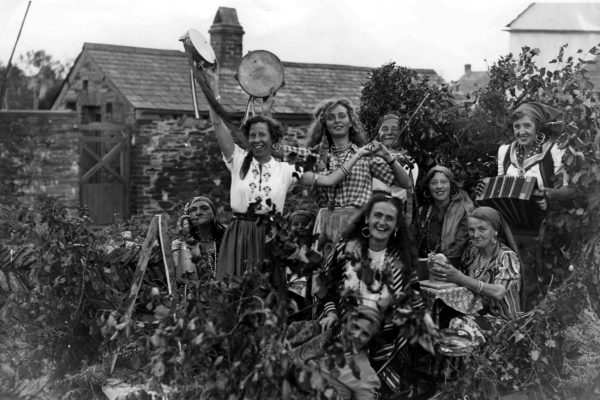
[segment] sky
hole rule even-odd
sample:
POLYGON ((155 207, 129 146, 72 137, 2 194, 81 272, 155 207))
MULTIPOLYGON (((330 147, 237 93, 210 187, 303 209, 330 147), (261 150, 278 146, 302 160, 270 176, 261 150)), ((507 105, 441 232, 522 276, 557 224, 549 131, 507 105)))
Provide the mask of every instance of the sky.
MULTIPOLYGON (((285 61, 338 64, 374 67, 393 61, 402 66, 433 69, 447 81, 456 80, 464 73, 464 64, 472 64, 472 70, 484 70, 501 56, 508 53, 508 33, 503 29, 530 4, 531 0, 46 0, 32 0, 30 8, 12 62, 30 50, 42 50, 64 63, 72 63, 81 51, 84 42, 167 49, 183 50, 178 38, 190 28, 196 29, 206 36, 219 6, 236 8, 240 23, 244 29, 244 52, 260 49, 269 50, 285 61)), ((15 42, 29 0, 0 0, 0 63, 6 66, 15 42)))

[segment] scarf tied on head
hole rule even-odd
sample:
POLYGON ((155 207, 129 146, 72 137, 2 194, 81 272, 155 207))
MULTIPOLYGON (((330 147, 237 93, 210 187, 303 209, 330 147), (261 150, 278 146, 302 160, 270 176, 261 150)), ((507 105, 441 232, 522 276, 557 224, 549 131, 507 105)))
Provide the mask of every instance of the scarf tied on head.
POLYGON ((496 231, 498 232, 499 238, 503 238, 506 245, 519 255, 518 247, 508 224, 500 212, 490 207, 482 206, 474 209, 469 216, 475 218, 489 222, 496 231))

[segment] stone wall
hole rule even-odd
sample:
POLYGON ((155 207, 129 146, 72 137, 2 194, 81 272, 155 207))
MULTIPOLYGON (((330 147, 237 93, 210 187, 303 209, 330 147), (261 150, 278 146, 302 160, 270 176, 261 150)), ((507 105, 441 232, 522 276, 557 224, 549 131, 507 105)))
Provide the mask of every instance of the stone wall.
POLYGON ((178 208, 191 197, 199 195, 209 196, 214 200, 218 208, 224 209, 228 207, 229 201, 228 193, 230 182, 229 172, 223 163, 221 154, 210 123, 206 118, 198 120, 188 117, 182 117, 178 119, 165 119, 153 121, 140 122, 133 139, 131 159, 131 175, 132 181, 131 196, 133 213, 150 215, 178 208))
POLYGON ((27 178, 22 190, 26 196, 26 200, 45 195, 59 199, 71 210, 75 212, 79 209, 79 132, 77 128, 77 116, 76 112, 54 111, 9 111, 0 111, 0 135, 25 135, 27 139, 26 143, 32 147, 33 159, 23 172, 23 177, 27 178))

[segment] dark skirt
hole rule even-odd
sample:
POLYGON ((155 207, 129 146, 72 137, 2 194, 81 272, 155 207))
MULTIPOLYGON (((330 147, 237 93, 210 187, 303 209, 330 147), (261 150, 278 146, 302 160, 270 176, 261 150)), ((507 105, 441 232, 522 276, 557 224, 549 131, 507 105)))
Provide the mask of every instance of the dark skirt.
POLYGON ((264 259, 265 253, 265 224, 258 220, 234 218, 226 230, 221 243, 217 265, 216 279, 220 280, 227 276, 239 276, 243 275, 248 267, 253 266, 264 259))

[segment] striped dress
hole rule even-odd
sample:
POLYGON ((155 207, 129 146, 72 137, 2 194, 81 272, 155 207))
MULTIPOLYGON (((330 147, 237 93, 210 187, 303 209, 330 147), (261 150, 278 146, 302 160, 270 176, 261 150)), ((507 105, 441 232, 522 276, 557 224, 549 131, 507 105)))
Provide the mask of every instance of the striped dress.
MULTIPOLYGON (((393 391, 400 390, 400 374, 396 369, 397 363, 391 363, 391 358, 395 357, 407 342, 407 338, 401 335, 398 327, 393 325, 390 310, 380 310, 386 316, 378 339, 371 351, 370 358, 373 365, 379 370, 385 364, 389 365, 379 372, 379 379, 393 391)), ((402 261, 400 253, 397 249, 387 249, 384 259, 384 276, 383 281, 389 286, 388 290, 393 296, 394 302, 408 294, 413 309, 422 309, 424 305, 420 292, 416 270, 407 268, 402 261)), ((341 317, 346 313, 346 306, 344 298, 340 296, 344 287, 347 287, 349 263, 343 256, 345 252, 346 242, 341 241, 329 256, 321 278, 336 283, 327 290, 322 290, 324 304, 322 317, 331 312, 341 317)), ((378 287, 371 283, 370 287, 378 287)))
POLYGON ((520 299, 519 295, 521 283, 520 268, 520 262, 516 253, 504 244, 500 244, 495 250, 489 262, 481 262, 481 251, 473 246, 469 246, 463 254, 463 264, 467 269, 470 276, 483 282, 493 284, 501 284, 506 288, 506 292, 504 296, 500 301, 486 296, 482 296, 482 302, 490 315, 507 320, 514 318, 520 311, 520 299))

